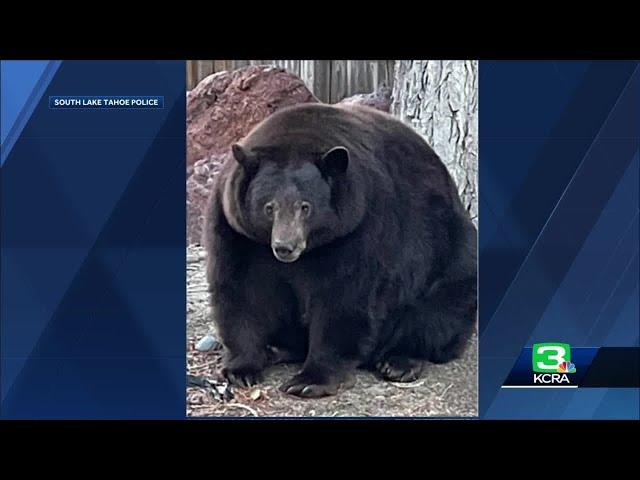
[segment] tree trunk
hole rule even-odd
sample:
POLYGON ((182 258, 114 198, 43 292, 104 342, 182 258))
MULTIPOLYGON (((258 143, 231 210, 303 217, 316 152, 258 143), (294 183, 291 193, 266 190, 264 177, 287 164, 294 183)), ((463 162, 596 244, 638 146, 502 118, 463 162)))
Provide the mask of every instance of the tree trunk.
POLYGON ((427 141, 447 166, 458 187, 463 202, 467 208, 473 221, 477 224, 478 120, 478 66, 477 61, 396 60, 391 112, 396 116, 416 129, 427 141))

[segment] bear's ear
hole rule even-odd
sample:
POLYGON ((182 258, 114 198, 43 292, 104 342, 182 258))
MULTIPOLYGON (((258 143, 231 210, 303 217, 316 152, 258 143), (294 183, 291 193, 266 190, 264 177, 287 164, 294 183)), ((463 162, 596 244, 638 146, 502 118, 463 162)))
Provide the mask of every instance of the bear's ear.
POLYGON ((349 152, 347 148, 342 146, 336 146, 323 155, 316 163, 317 166, 324 176, 333 177, 344 173, 347 169, 349 161, 349 152))
POLYGON ((258 162, 256 157, 248 152, 241 146, 235 142, 231 148, 233 156, 238 163, 242 166, 248 171, 253 171, 256 167, 258 162))

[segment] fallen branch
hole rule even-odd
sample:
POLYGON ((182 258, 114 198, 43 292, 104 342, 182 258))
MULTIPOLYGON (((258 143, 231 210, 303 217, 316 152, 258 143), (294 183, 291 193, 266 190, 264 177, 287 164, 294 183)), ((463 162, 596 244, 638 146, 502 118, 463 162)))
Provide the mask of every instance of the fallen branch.
POLYGON ((423 380, 419 381, 410 383, 390 382, 389 383, 394 386, 398 388, 406 389, 419 387, 419 386, 423 385, 425 381, 423 380))
POLYGON ((442 400, 444 396, 447 392, 453 385, 454 384, 449 384, 451 385, 448 385, 440 395, 439 397, 441 401, 442 400))

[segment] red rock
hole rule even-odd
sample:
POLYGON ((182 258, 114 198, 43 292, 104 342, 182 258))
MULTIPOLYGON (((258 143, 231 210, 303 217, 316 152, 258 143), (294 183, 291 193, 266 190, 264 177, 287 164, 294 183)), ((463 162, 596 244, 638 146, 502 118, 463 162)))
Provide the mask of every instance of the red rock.
POLYGON ((223 155, 227 153, 231 145, 242 138, 259 122, 275 111, 283 107, 299 103, 318 102, 317 98, 311 93, 301 79, 283 69, 269 66, 251 66, 236 70, 220 72, 204 78, 187 96, 187 166, 209 155, 223 155))

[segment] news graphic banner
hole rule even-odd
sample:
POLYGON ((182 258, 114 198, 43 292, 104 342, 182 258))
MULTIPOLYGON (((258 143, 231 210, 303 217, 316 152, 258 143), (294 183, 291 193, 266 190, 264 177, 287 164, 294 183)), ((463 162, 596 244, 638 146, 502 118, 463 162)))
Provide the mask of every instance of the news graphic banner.
POLYGON ((640 348, 628 347, 571 348, 570 344, 550 342, 537 344, 523 349, 502 388, 628 388, 635 389, 640 388, 640 348))
POLYGON ((98 109, 134 109, 149 108, 160 109, 164 108, 164 96, 49 96, 49 107, 53 109, 85 109, 89 108, 98 109))
POLYGON ((185 127, 185 61, 2 61, 1 291, 0 380, 0 419, 184 419, 185 405, 185 127))

